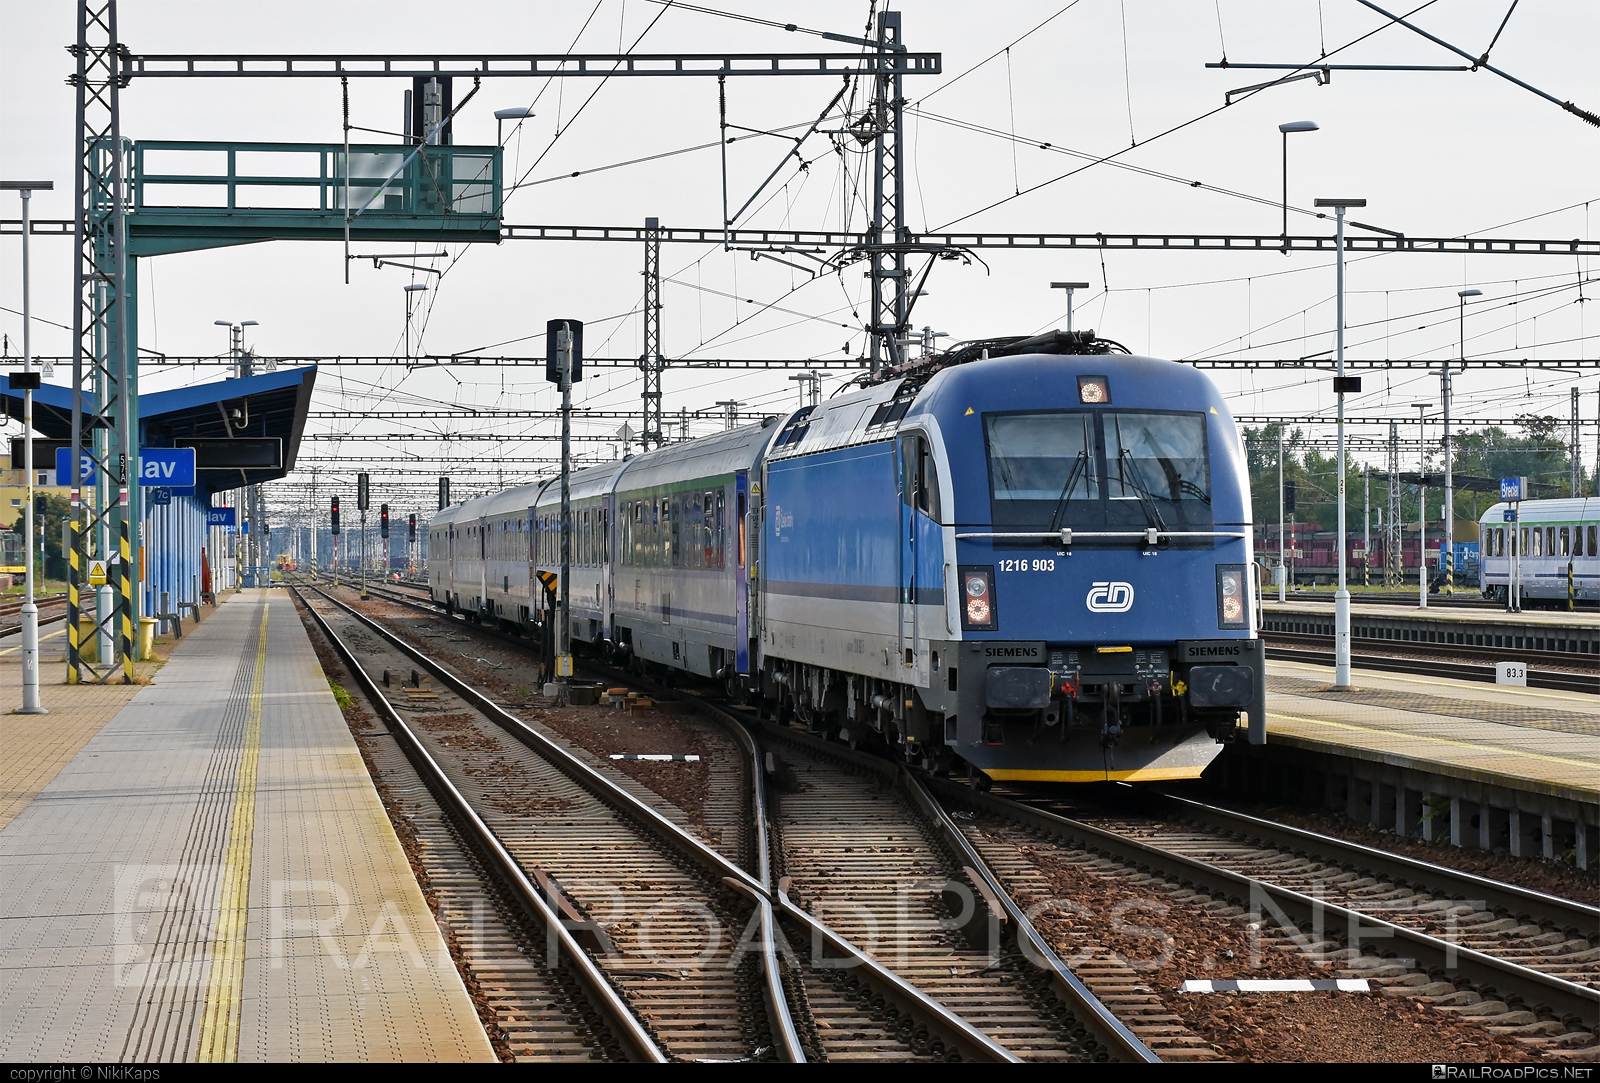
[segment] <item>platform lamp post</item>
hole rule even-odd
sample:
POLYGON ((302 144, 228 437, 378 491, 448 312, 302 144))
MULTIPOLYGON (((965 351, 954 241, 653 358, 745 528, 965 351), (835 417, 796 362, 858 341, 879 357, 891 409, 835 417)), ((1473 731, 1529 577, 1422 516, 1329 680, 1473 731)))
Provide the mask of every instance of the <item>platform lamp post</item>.
POLYGON ((1065 289, 1067 300, 1067 330, 1070 334, 1073 329, 1073 295, 1076 290, 1090 288, 1090 282, 1051 282, 1051 289, 1065 289))
MULTIPOLYGON (((1442 368, 1441 385, 1443 416, 1443 445, 1445 465, 1445 504, 1444 541, 1442 555, 1446 594, 1453 594, 1454 549, 1453 540, 1453 452, 1451 426, 1451 387, 1452 365, 1447 359, 1442 368)), ((1482 296, 1482 291, 1477 289, 1458 290, 1459 310, 1458 322, 1459 332, 1460 358, 1465 372, 1464 310, 1467 298, 1482 296)))
POLYGON ((493 111, 497 124, 497 146, 503 146, 503 138, 502 129, 503 121, 509 119, 524 119, 536 116, 531 107, 512 107, 493 111))
POLYGON ((214 320, 215 325, 230 328, 230 340, 229 354, 234 367, 234 377, 241 378, 251 374, 248 370, 248 362, 243 342, 243 328, 250 326, 259 326, 258 321, 247 320, 236 323, 226 320, 214 320))
POLYGON ((1287 256, 1289 251, 1287 225, 1287 136, 1292 133, 1317 131, 1320 127, 1313 121, 1303 120, 1279 124, 1279 130, 1282 134, 1283 192, 1282 211, 1283 215, 1282 234, 1282 253, 1287 256))
POLYGON ((1414 403, 1410 405, 1419 410, 1419 471, 1419 608, 1427 608, 1428 600, 1428 579, 1426 567, 1426 462, 1427 452, 1425 436, 1425 413, 1430 403, 1414 403))
MULTIPOLYGON (((1360 377, 1345 377, 1344 355, 1345 319, 1345 213, 1348 208, 1366 206, 1366 199, 1317 198, 1314 205, 1334 208, 1336 212, 1337 238, 1336 373, 1333 386, 1337 399, 1337 526, 1335 544, 1338 583, 1335 599, 1335 688, 1350 688, 1350 597, 1347 585, 1346 486, 1346 469, 1344 415, 1345 393, 1360 392, 1360 377)), ((1316 130, 1312 122, 1297 122, 1312 126, 1294 130, 1316 130)), ((1286 217, 1284 240, 1287 247, 1286 217)), ((1284 127, 1285 141, 1289 129, 1284 127)))
POLYGON ((405 328, 405 356, 409 362, 410 356, 410 334, 413 310, 413 295, 428 290, 427 284, 414 283, 403 286, 406 305, 405 328))
POLYGON ((24 599, 21 611, 23 701, 16 714, 48 714, 41 704, 38 679, 38 612, 35 599, 36 570, 34 556, 35 539, 34 512, 36 478, 34 469, 32 416, 33 392, 41 386, 40 375, 33 372, 31 365, 30 263, 29 259, 30 199, 32 191, 53 191, 53 181, 0 181, 0 190, 14 190, 20 194, 22 209, 22 258, 23 372, 9 376, 10 389, 23 391, 23 428, 25 487, 24 516, 25 550, 24 599))

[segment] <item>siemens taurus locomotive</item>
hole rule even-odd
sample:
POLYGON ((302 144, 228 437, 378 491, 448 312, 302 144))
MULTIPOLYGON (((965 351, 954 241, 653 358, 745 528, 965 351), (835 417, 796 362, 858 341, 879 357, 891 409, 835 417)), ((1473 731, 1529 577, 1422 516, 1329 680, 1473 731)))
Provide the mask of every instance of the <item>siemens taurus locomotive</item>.
MULTIPOLYGON (((937 770, 964 764, 976 780, 1139 781, 1197 777, 1229 740, 1264 741, 1264 654, 1256 633, 1248 487, 1241 439, 1220 395, 1203 374, 1172 362, 1114 353, 1089 334, 1055 333, 1027 340, 991 340, 785 416, 573 475, 572 638, 637 665, 718 680, 783 720, 797 720, 845 741, 881 743, 937 770)), ((442 510, 431 523, 430 585, 435 602, 477 618, 528 627, 542 620, 540 576, 559 572, 559 487, 545 482, 442 510)))

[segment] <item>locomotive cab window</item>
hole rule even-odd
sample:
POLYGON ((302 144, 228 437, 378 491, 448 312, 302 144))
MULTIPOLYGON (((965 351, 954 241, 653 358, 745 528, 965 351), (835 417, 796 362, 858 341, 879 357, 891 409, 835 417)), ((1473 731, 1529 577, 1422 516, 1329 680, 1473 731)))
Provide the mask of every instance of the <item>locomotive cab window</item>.
POLYGON ((902 483, 901 488, 903 502, 916 508, 938 521, 940 517, 937 473, 930 443, 926 436, 909 434, 901 437, 902 483))
POLYGON ((1061 528, 1126 530, 1203 528, 1213 525, 1205 416, 1198 413, 1155 411, 1068 411, 984 415, 984 424, 991 488, 991 519, 997 531, 1055 531, 1061 528))

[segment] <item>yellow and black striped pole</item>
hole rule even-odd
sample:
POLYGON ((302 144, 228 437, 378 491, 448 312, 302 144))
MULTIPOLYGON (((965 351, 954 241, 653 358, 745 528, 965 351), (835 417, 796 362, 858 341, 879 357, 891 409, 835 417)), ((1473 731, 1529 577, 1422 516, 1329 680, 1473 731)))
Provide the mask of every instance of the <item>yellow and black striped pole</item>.
POLYGON ((119 575, 122 628, 121 640, 124 677, 127 684, 134 684, 135 638, 129 513, 130 507, 128 490, 125 484, 119 491, 120 512, 119 521, 120 528, 119 575))
POLYGON ((1567 568, 1567 608, 1569 612, 1575 610, 1575 591, 1574 564, 1570 556, 1567 568))
POLYGON ((78 520, 80 509, 78 488, 74 488, 71 493, 71 507, 69 523, 67 635, 68 641, 66 680, 68 684, 77 684, 80 680, 80 667, 79 615, 80 605, 79 592, 82 579, 82 532, 78 520))

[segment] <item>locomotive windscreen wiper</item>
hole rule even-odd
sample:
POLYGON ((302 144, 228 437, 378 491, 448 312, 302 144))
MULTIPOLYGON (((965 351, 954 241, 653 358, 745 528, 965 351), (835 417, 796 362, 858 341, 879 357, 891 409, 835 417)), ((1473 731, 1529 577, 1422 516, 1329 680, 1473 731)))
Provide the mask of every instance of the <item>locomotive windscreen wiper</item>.
POLYGON ((1164 532, 1168 529, 1162 517, 1136 458, 1128 448, 1124 447, 1120 449, 1120 456, 1132 476, 1132 487, 1138 497, 1140 505, 1145 514, 1148 525, 1164 532))
POLYGON ((1070 502, 1072 490, 1081 474, 1086 471, 1088 464, 1088 450, 1081 450, 1078 455, 1073 466, 1061 491, 1049 525, 1049 530, 1053 532, 1060 528, 1060 519, 1070 502))

